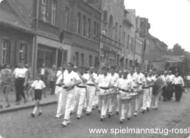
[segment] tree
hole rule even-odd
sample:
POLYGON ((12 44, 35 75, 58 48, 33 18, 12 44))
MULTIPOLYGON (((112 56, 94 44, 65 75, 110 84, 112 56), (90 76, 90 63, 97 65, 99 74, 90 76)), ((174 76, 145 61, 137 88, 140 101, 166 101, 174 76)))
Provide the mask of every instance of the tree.
POLYGON ((185 54, 185 50, 180 46, 182 45, 176 44, 175 44, 172 50, 173 50, 173 54, 176 55, 184 55, 185 54))

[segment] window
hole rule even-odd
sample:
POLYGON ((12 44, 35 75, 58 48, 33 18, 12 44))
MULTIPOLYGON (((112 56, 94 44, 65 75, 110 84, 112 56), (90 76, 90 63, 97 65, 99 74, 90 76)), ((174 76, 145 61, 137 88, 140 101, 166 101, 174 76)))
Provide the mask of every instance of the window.
POLYGON ((96 39, 97 26, 96 24, 97 24, 94 20, 94 39, 96 39))
POLYGON ((91 19, 88 19, 88 26, 87 35, 90 39, 91 29, 91 19))
POLYGON ((86 20, 86 16, 83 16, 83 36, 86 36, 86 25, 87 21, 86 20))
POLYGON ((117 38, 118 32, 118 23, 116 23, 115 26, 115 40, 117 40, 118 36, 117 38))
POLYGON ((84 66, 84 54, 82 52, 81 57, 81 65, 84 66))
POLYGON ((67 6, 65 9, 65 26, 68 31, 69 25, 69 21, 70 23, 69 18, 70 14, 70 10, 67 6))
POLYGON ((55 25, 56 17, 56 0, 52 0, 52 4, 51 15, 51 22, 54 26, 55 25))
POLYGON ((67 62, 68 53, 67 50, 64 50, 63 53, 63 64, 66 64, 67 62))
POLYGON ((89 66, 90 66, 94 65, 92 64, 93 58, 92 60, 92 55, 89 55, 89 66))
POLYGON ((10 41, 8 40, 3 40, 2 43, 2 62, 3 66, 5 64, 10 64, 10 41))
POLYGON ((41 18, 45 23, 47 21, 46 17, 47 13, 47 9, 46 8, 47 4, 47 0, 41 0, 41 18))
POLYGON ((80 35, 81 31, 81 13, 78 13, 77 18, 77 33, 79 33, 80 35))
POLYGON ((79 53, 77 51, 75 54, 76 64, 76 66, 79 66, 79 53))
POLYGON ((27 47, 27 44, 22 42, 19 46, 18 53, 18 63, 23 63, 23 64, 27 62, 27 49, 26 51, 27 47))

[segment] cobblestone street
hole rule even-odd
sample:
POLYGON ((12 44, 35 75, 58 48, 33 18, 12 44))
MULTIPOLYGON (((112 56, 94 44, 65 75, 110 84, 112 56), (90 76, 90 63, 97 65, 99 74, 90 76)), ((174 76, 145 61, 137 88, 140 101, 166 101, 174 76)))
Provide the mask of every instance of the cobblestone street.
MULTIPOLYGON (((99 116, 97 111, 94 111, 91 116, 85 116, 80 120, 75 119, 75 117, 73 114, 71 125, 66 128, 62 128, 60 124, 61 124, 61 120, 57 120, 54 116, 55 116, 56 106, 55 104, 43 107, 43 114, 41 117, 31 118, 30 115, 31 109, 28 109, 9 113, 1 114, 0 121, 0 134, 5 138, 54 138, 100 138, 98 137, 107 138, 107 137, 111 138, 116 136, 109 133, 107 134, 90 134, 89 129, 92 128, 104 128, 108 129, 115 128, 113 129, 128 128, 169 128, 167 129, 176 128, 187 128, 190 124, 190 119, 189 115, 190 111, 189 102, 190 94, 186 93, 183 97, 182 103, 170 102, 161 103, 159 110, 155 111, 151 111, 145 114, 141 114, 137 117, 132 118, 130 121, 126 121, 123 125, 119 124, 118 116, 115 116, 110 119, 106 119, 103 123, 99 121, 99 116)), ((127 137, 130 138, 162 138, 167 136, 159 135, 140 135, 118 134, 117 136, 121 138, 127 137)), ((170 134, 166 137, 177 138, 183 138, 188 136, 186 135, 175 135, 170 134)))

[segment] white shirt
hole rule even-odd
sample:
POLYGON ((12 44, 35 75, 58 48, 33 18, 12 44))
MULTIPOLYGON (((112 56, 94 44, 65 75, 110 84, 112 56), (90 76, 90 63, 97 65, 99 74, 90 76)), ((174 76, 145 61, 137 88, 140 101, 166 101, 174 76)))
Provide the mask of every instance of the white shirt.
POLYGON ((45 75, 45 68, 41 68, 40 73, 40 75, 45 75))
POLYGON ((97 74, 93 73, 92 74, 88 73, 85 73, 83 77, 88 81, 85 83, 89 84, 93 84, 96 83, 97 79, 97 74))
POLYGON ((64 73, 63 81, 65 86, 68 87, 69 87, 75 84, 76 79, 76 75, 77 76, 75 72, 71 71, 69 74, 68 70, 65 70, 64 73))
POLYGON ((121 89, 127 90, 132 87, 130 85, 130 80, 122 78, 119 78, 118 81, 118 87, 121 89))
POLYGON ((173 84, 178 85, 179 84, 183 86, 184 86, 184 81, 182 77, 180 76, 176 77, 175 77, 173 81, 173 84))
POLYGON ((101 73, 98 77, 97 82, 98 82, 98 86, 101 87, 109 87, 110 85, 110 78, 107 74, 106 76, 102 74, 101 73))
POLYGON ((27 69, 25 68, 16 68, 13 73, 16 79, 17 78, 25 78, 26 77, 27 69))
POLYGON ((166 81, 170 83, 173 83, 175 77, 172 73, 171 75, 167 75, 166 77, 166 81))
POLYGON ((62 70, 58 70, 56 74, 57 79, 60 75, 62 75, 63 71, 62 70))
POLYGON ((41 90, 45 88, 45 85, 43 81, 41 80, 35 80, 31 85, 31 87, 35 89, 36 90, 41 90))
POLYGON ((118 83, 119 75, 116 73, 113 74, 109 73, 108 75, 110 78, 110 85, 113 86, 117 87, 118 83))

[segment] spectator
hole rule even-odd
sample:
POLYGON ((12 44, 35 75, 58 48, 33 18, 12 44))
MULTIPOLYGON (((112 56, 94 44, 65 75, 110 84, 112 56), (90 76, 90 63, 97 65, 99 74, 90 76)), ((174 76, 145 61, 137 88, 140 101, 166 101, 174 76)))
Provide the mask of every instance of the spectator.
POLYGON ((21 96, 23 97, 24 101, 25 104, 27 102, 24 91, 24 87, 26 80, 27 69, 25 68, 24 68, 23 64, 18 64, 20 65, 16 68, 15 69, 13 73, 15 78, 15 82, 16 98, 16 103, 17 105, 20 104, 21 96))
POLYGON ((33 117, 35 117, 36 113, 38 112, 39 117, 42 113, 41 106, 40 108, 40 103, 42 96, 42 90, 46 87, 44 83, 41 79, 40 76, 37 76, 37 77, 36 81, 35 79, 31 86, 34 90, 35 102, 36 100, 35 106, 31 115, 33 117))
POLYGON ((1 86, 4 96, 6 104, 5 108, 6 106, 6 108, 10 107, 9 98, 8 96, 11 89, 12 83, 12 72, 9 65, 5 65, 1 71, 1 86))
POLYGON ((52 69, 49 70, 48 81, 49 81, 50 93, 52 96, 54 93, 55 89, 56 75, 57 72, 55 64, 54 66, 53 64, 52 69))

